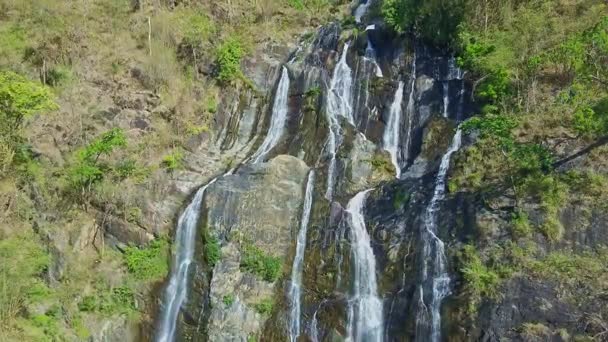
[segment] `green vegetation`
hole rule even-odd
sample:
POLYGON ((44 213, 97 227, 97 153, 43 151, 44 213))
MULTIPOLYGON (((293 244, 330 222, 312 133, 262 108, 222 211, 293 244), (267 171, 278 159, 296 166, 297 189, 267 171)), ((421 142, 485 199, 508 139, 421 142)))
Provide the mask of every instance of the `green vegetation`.
POLYGON ((178 150, 177 150, 172 153, 163 157, 162 162, 163 168, 164 166, 167 171, 172 172, 182 169, 184 164, 183 163, 184 156, 182 152, 178 150))
POLYGON ((451 0, 447 1, 431 0, 385 0, 382 4, 382 14, 387 24, 399 33, 403 33, 408 30, 413 29, 424 39, 438 45, 447 45, 452 41, 459 25, 463 19, 466 0, 451 0))
POLYGON ((135 247, 127 247, 123 255, 125 265, 130 273, 138 280, 159 280, 164 278, 168 272, 168 243, 163 239, 156 239, 149 244, 149 246, 143 248, 135 247))
POLYGON ((407 192, 401 189, 397 191, 393 200, 393 205, 396 211, 397 210, 401 209, 409 203, 411 197, 410 193, 407 192))
POLYGON ((106 315, 121 314, 134 314, 136 311, 134 294, 132 289, 126 286, 118 287, 102 292, 94 296, 84 296, 78 306, 79 310, 83 312, 99 312, 106 315))
POLYGON ((234 295, 231 294, 223 296, 222 300, 225 306, 228 307, 233 306, 231 305, 235 302, 235 298, 234 295))
POLYGON ((11 170, 15 163, 20 164, 26 163, 30 158, 30 151, 22 136, 22 132, 24 121, 37 113, 42 113, 58 108, 53 101, 53 97, 49 89, 26 78, 13 72, 0 70, 0 177, 2 177, 11 170))
POLYGON ((76 152, 75 160, 73 164, 67 171, 68 182, 72 189, 81 193, 81 198, 85 200, 87 199, 93 185, 104 180, 107 174, 111 172, 112 166, 102 162, 101 157, 110 155, 116 148, 122 148, 126 146, 126 137, 121 129, 115 128, 103 134, 88 145, 76 152))
POLYGON ((269 255, 259 248, 251 244, 247 243, 242 248, 242 255, 240 264, 240 268, 246 271, 250 272, 263 279, 270 282, 276 281, 280 275, 282 266, 280 258, 269 255))
POLYGON ((468 245, 463 248, 460 258, 461 266, 460 270, 466 283, 466 290, 469 296, 469 302, 468 313, 474 313, 482 297, 496 298, 498 291, 498 287, 500 283, 500 275, 488 267, 483 263, 474 246, 468 245))
POLYGON ((207 233, 204 240, 204 253, 207 263, 212 267, 216 265, 221 258, 221 248, 220 241, 214 236, 207 233))
POLYGON ((239 87, 248 82, 242 75, 241 62, 266 45, 293 42, 296 34, 315 32, 317 26, 341 11, 325 0, 281 1, 222 0, 210 2, 158 2, 111 0, 94 1, 82 6, 59 0, 0 0, 0 203, 3 209, 0 219, 0 285, 5 291, 0 292, 0 341, 37 341, 88 340, 100 321, 124 313, 134 320, 137 312, 148 306, 135 301, 146 301, 153 282, 166 273, 168 252, 165 240, 146 247, 128 247, 124 256, 104 242, 104 229, 110 220, 135 230, 148 225, 146 205, 159 199, 172 180, 159 172, 159 166, 172 171, 182 168, 187 149, 183 146, 193 137, 209 139, 215 117, 232 86, 239 87), (235 78, 224 82, 213 71, 215 65, 223 78, 235 78))
POLYGON ((34 300, 46 297, 49 290, 46 285, 39 276, 48 266, 50 259, 48 256, 32 235, 26 235, 5 239, 0 239, 0 280, 0 326, 6 326, 20 314, 28 303, 34 300))
POLYGON ((265 298, 255 305, 255 310, 259 313, 263 315, 269 315, 272 313, 274 305, 274 301, 270 298, 265 298))
POLYGON ((367 160, 372 166, 373 170, 376 172, 386 173, 389 174, 393 174, 395 173, 395 169, 390 160, 385 157, 385 156, 376 154, 372 159, 367 160))
POLYGON ((231 37, 219 45, 215 53, 216 55, 216 62, 218 69, 217 78, 223 82, 231 82, 244 77, 240 65, 245 52, 241 42, 237 38, 231 37))

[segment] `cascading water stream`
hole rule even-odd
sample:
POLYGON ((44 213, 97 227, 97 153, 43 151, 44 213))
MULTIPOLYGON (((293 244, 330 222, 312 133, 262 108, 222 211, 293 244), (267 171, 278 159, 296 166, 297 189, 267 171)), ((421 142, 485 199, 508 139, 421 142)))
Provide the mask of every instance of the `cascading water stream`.
POLYGON ((416 340, 436 342, 440 340, 441 332, 441 315, 440 310, 442 300, 450 293, 450 280, 447 267, 444 242, 438 238, 437 215, 440 202, 445 198, 447 173, 449 169, 452 154, 459 150, 461 143, 462 133, 459 128, 455 134, 448 150, 442 158, 435 184, 433 196, 427 208, 422 233, 423 255, 422 275, 419 290, 419 300, 416 321, 416 340))
POLYGON ((367 11, 371 4, 372 0, 364 0, 364 2, 359 4, 356 9, 354 13, 354 18, 357 23, 361 23, 363 17, 367 12, 367 11))
MULTIPOLYGON (((366 47, 365 58, 366 60, 371 62, 375 69, 375 73, 376 77, 382 78, 383 77, 383 73, 377 61, 377 57, 376 52, 373 45, 371 41, 368 36, 367 46, 366 47)), ((366 31, 375 29, 375 25, 370 25, 366 30, 366 31)))
POLYGON ((253 164, 261 162, 268 153, 276 146, 283 134, 287 118, 288 106, 288 94, 290 83, 289 74, 287 68, 283 65, 282 73, 275 96, 269 130, 262 144, 261 145, 251 158, 253 164))
POLYGON ((353 98, 352 89, 353 81, 352 70, 348 65, 346 59, 349 46, 349 43, 345 43, 343 51, 339 62, 336 66, 331 80, 327 103, 326 113, 329 127, 328 139, 326 145, 331 157, 330 163, 328 168, 327 189, 325 197, 332 200, 335 182, 336 157, 337 151, 342 142, 342 129, 338 117, 341 116, 347 119, 350 124, 354 125, 353 110, 352 106, 353 98))
POLYGON ((410 90, 408 98, 408 103, 406 109, 406 116, 408 120, 407 129, 407 133, 405 138, 404 149, 404 162, 408 162, 410 158, 410 154, 412 138, 413 126, 413 119, 415 108, 415 88, 417 75, 416 70, 416 54, 414 51, 414 56, 412 64, 410 90))
POLYGON ((215 178, 197 191, 192 201, 184 211, 178 220, 175 244, 177 252, 174 257, 172 272, 170 278, 169 283, 165 291, 161 313, 160 323, 156 337, 156 342, 173 342, 178 314, 187 294, 187 282, 188 272, 194 253, 196 237, 196 230, 200 214, 199 209, 206 190, 212 184, 218 179, 215 178))
POLYGON ((367 196, 371 189, 359 193, 348 202, 346 211, 348 215, 351 232, 351 245, 353 276, 352 294, 349 300, 348 317, 348 341, 355 342, 363 341, 370 342, 380 342, 383 338, 383 304, 378 295, 376 272, 376 261, 371 244, 371 240, 365 225, 363 210, 367 196))
MULTIPOLYGON (((464 73, 456 64, 454 57, 451 57, 448 61, 447 74, 443 82, 443 117, 448 119, 449 115, 449 107, 450 103, 449 90, 449 82, 453 80, 463 80, 464 73)), ((461 85, 461 90, 459 94, 460 99, 458 113, 460 113, 462 109, 463 98, 464 94, 464 81, 461 85)), ((459 114, 457 116, 456 120, 460 120, 459 114)))
POLYGON ((301 218, 300 229, 297 236, 296 253, 293 263, 289 296, 291 301, 290 322, 289 330, 291 342, 295 342, 300 334, 301 299, 302 285, 302 277, 304 257, 305 256, 307 232, 312 204, 313 196, 315 172, 313 170, 309 172, 305 193, 302 217, 301 218))
POLYGON ((404 89, 404 82, 400 81, 392 103, 390 108, 389 117, 383 136, 383 148, 391 154, 391 163, 395 166, 396 172, 396 177, 400 179, 401 173, 401 159, 399 146, 400 140, 400 134, 402 110, 402 105, 404 89))

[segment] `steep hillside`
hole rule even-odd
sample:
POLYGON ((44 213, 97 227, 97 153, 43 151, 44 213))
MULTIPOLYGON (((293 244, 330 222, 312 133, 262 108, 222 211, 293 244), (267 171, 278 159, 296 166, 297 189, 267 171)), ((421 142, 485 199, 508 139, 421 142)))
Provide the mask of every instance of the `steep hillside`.
POLYGON ((94 1, 0 0, 0 341, 479 341, 608 341, 608 4, 600 0, 361 0, 100 0, 94 1))

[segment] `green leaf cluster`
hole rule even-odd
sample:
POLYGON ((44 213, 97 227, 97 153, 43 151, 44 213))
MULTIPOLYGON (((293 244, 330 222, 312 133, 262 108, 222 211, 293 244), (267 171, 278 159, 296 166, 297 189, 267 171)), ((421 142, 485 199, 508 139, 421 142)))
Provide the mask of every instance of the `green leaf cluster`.
POLYGON ((123 255, 124 261, 128 271, 138 280, 159 280, 166 276, 168 272, 168 264, 167 260, 168 256, 168 243, 163 239, 156 239, 150 243, 147 247, 127 247, 123 255))
POLYGON ((251 244, 246 244, 243 248, 241 257, 240 268, 246 271, 250 272, 263 279, 270 282, 273 282, 277 280, 281 273, 282 266, 280 258, 268 255, 258 247, 251 244))
POLYGON ((204 253, 207 263, 212 267, 216 265, 221 258, 221 247, 218 238, 214 236, 209 233, 205 234, 205 242, 204 244, 205 248, 204 253))
POLYGON ((89 192, 93 184, 101 182, 113 169, 111 165, 101 162, 100 158, 111 154, 116 148, 122 148, 126 146, 126 138, 121 128, 115 128, 104 133, 99 137, 83 148, 77 151, 75 161, 68 169, 67 173, 68 181, 72 188, 80 190, 84 193, 89 192))
POLYGON ((398 33, 403 33, 409 30, 414 30, 416 34, 431 43, 440 46, 448 46, 453 42, 457 29, 463 18, 465 0, 450 0, 446 1, 434 0, 385 0, 382 4, 381 12, 386 23, 390 27, 398 33))
POLYGON ((86 296, 82 298, 78 305, 79 310, 85 312, 98 312, 106 315, 123 314, 134 314, 136 311, 136 306, 135 295, 132 289, 127 286, 120 286, 104 291, 99 292, 96 295, 86 296))
POLYGON ((217 77, 220 81, 229 83, 237 80, 243 78, 241 67, 241 61, 245 54, 245 50, 240 40, 236 38, 232 37, 220 44, 215 53, 216 59, 216 63, 218 70, 217 77))

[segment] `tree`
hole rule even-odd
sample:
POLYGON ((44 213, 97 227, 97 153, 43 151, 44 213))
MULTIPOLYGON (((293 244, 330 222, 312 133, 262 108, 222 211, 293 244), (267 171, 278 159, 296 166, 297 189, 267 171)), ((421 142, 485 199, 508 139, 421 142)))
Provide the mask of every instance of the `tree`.
POLYGON ((80 150, 76 154, 75 163, 69 168, 67 174, 68 178, 68 182, 71 188, 80 192, 81 198, 86 206, 88 195, 91 191, 91 187, 95 184, 101 182, 106 174, 110 171, 110 167, 100 162, 100 157, 104 155, 109 155, 117 148, 126 147, 126 138, 121 128, 115 128, 102 135, 87 146, 80 150))
POLYGON ((415 33, 423 39, 438 46, 449 46, 453 41, 458 31, 458 27, 463 18, 466 0, 387 0, 382 4, 382 13, 387 24, 399 33, 403 33, 409 30, 413 29, 415 33))
POLYGON ((38 113, 55 109, 57 107, 52 98, 52 93, 47 87, 31 81, 22 76, 10 71, 0 71, 0 177, 6 173, 16 160, 23 156, 23 140, 21 136, 21 130, 25 119, 38 113))

